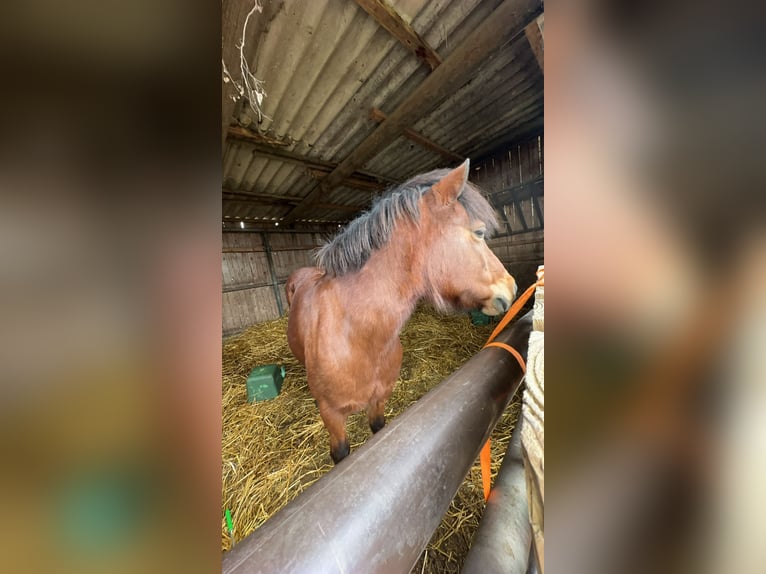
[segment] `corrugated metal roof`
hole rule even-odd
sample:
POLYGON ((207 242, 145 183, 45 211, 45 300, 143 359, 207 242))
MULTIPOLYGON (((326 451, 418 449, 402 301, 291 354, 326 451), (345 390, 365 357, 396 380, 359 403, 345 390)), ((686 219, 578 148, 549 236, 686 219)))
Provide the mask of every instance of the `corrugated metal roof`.
MULTIPOLYGON (((278 220, 288 215, 334 166, 341 162, 379 126, 369 115, 373 106, 389 114, 425 80, 432 71, 352 0, 271 0, 270 21, 264 26, 252 28, 263 32, 247 40, 255 47, 251 70, 265 85, 264 118, 259 122, 247 105, 238 104, 232 121, 260 136, 261 142, 228 136, 224 157, 224 219, 243 218, 278 220), (302 158, 320 163, 309 166, 295 158, 302 158), (290 160, 273 155, 279 152, 290 155, 290 160), (268 147, 277 151, 270 155, 263 152, 268 147)), ((473 160, 543 128, 543 75, 523 32, 487 58, 467 83, 410 127, 442 147, 473 160)), ((385 179, 377 183, 368 175, 326 192, 303 218, 316 221, 345 221, 356 216, 348 207, 363 207, 391 181, 400 181, 416 173, 456 163, 400 135, 368 161, 363 169, 385 179)), ((502 3, 498 0, 471 0, 467 1, 391 0, 388 4, 444 59, 502 3)), ((237 64, 227 63, 230 70, 237 64)))

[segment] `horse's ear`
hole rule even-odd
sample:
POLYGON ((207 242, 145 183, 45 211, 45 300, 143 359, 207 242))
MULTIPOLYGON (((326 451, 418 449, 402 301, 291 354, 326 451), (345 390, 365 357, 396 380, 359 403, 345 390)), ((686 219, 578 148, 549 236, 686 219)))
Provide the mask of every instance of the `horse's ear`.
POLYGON ((448 205, 457 199, 461 194, 468 179, 470 159, 466 159, 464 163, 451 171, 432 187, 435 194, 441 201, 444 205, 448 205))

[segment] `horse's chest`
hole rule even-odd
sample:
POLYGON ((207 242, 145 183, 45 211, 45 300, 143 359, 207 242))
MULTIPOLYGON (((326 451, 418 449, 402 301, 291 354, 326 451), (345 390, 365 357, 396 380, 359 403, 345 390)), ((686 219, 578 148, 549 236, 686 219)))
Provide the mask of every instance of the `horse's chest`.
POLYGON ((385 340, 363 339, 365 340, 352 341, 347 344, 341 356, 335 355, 338 359, 352 362, 357 368, 364 367, 369 370, 378 370, 396 360, 398 355, 397 350, 399 344, 398 340, 391 341, 385 340))
POLYGON ((384 381, 395 380, 398 375, 401 363, 401 346, 397 337, 385 340, 378 340, 360 337, 356 339, 352 338, 343 338, 326 345, 321 345, 325 348, 319 351, 317 358, 319 363, 323 365, 324 374, 334 378, 353 379, 358 384, 364 381, 384 381))

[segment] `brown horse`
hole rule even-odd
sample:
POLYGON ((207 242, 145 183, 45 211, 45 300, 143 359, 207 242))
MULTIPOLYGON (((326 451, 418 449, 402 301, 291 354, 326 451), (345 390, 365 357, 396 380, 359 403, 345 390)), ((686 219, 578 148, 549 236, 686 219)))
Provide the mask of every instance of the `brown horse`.
POLYGON ((288 327, 288 342, 294 354, 306 367, 309 387, 330 437, 332 460, 337 463, 350 453, 345 426, 349 414, 365 409, 373 434, 385 425, 384 408, 400 372, 403 350, 398 335, 420 299, 427 299, 440 311, 481 308, 485 314, 495 315, 506 311, 516 294, 516 283, 483 240, 498 226, 493 208, 467 180, 469 160, 455 170, 438 170, 417 176, 387 194, 319 251, 317 258, 318 267, 298 269, 288 280, 288 296, 292 302, 288 327))
POLYGON ((300 287, 302 283, 308 279, 311 279, 314 283, 323 273, 321 270, 315 267, 303 267, 305 268, 300 268, 292 273, 287 280, 285 287, 286 298, 288 307, 292 307, 292 302, 294 298, 295 291, 300 287))

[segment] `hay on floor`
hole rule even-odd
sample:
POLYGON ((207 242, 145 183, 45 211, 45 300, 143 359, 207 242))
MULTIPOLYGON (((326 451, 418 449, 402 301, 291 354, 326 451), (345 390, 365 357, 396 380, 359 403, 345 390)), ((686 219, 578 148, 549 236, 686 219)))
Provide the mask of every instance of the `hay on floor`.
MULTIPOLYGON (((332 468, 328 436, 306 382, 305 370, 292 355, 286 340, 287 318, 259 324, 223 343, 223 442, 222 446, 223 508, 232 511, 235 541, 242 540, 286 504, 332 468), (271 363, 285 365, 286 375, 281 394, 273 400, 251 404, 246 403, 246 378, 253 367, 271 363)), ((464 363, 481 348, 494 326, 474 326, 467 315, 443 316, 424 306, 418 308, 401 334, 404 353, 400 378, 386 407, 386 416, 390 421, 464 363)), ((479 465, 475 464, 458 491, 448 511, 412 572, 458 572, 479 522, 484 506, 479 465)), ((492 435, 492 472, 496 475, 519 411, 517 398, 507 410, 492 435)), ((371 436, 364 412, 350 416, 347 427, 352 453, 371 436)), ((227 551, 232 543, 222 517, 222 548, 227 551)))

